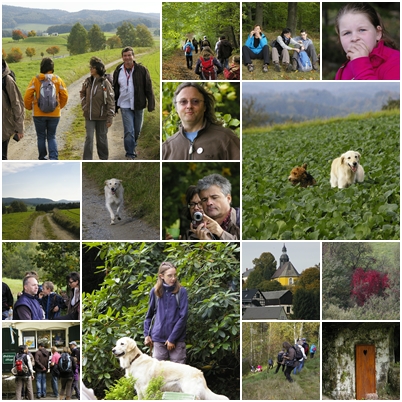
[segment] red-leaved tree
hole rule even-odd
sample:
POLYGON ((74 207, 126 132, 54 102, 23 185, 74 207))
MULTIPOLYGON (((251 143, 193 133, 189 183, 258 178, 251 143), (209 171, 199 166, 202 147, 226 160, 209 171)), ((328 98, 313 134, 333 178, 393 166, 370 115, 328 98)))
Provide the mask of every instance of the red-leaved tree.
POLYGON ((364 304, 371 296, 376 295, 382 296, 385 289, 390 287, 389 284, 389 279, 387 273, 382 273, 378 271, 372 270, 365 271, 361 268, 357 268, 354 272, 351 283, 351 293, 354 298, 359 306, 363 306, 364 304))

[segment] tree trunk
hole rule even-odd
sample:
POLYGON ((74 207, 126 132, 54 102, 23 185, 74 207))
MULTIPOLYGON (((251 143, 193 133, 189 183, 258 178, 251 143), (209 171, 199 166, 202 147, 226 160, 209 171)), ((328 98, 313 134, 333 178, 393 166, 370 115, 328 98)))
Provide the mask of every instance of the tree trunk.
POLYGON ((298 3, 296 2, 289 2, 288 5, 288 10, 287 27, 289 27, 290 28, 292 32, 292 36, 296 36, 297 18, 297 7, 298 3))
POLYGON ((256 2, 256 12, 255 21, 255 25, 259 25, 263 30, 262 22, 263 24, 263 4, 265 3, 260 2, 256 2))

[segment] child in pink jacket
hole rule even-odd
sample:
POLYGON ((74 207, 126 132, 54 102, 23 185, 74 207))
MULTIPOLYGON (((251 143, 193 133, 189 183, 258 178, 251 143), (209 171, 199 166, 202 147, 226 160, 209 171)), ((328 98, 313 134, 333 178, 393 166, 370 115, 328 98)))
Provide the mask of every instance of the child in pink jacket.
POLYGON ((337 80, 400 80, 400 52, 397 50, 393 41, 388 35, 383 25, 381 18, 376 10, 367 3, 347 3, 338 13, 335 24, 337 33, 348 60, 341 67, 338 71, 335 78, 337 80))

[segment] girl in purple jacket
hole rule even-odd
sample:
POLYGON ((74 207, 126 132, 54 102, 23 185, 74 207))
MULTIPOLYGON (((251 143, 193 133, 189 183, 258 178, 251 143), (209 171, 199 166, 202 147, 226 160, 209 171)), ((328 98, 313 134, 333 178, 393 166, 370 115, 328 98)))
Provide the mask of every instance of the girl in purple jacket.
POLYGON ((168 360, 179 363, 185 364, 186 358, 186 347, 185 343, 187 319, 188 315, 188 302, 186 289, 182 287, 177 278, 177 271, 175 266, 169 262, 162 262, 159 268, 157 282, 150 292, 149 306, 144 325, 145 345, 149 345, 153 350, 153 357, 159 360, 168 360))
POLYGON ((380 16, 376 10, 367 3, 347 3, 338 13, 335 24, 336 30, 339 36, 341 44, 348 60, 338 71, 335 78, 337 80, 400 80, 400 52, 397 50, 393 40, 387 34, 380 16))

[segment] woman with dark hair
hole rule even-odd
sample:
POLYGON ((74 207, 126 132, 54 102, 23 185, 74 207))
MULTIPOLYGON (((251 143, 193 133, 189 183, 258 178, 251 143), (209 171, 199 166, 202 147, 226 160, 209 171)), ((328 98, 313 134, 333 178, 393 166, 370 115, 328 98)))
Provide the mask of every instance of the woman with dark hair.
POLYGON ((145 339, 144 344, 153 347, 153 357, 159 360, 169 360, 175 362, 184 364, 186 360, 186 347, 185 342, 188 311, 187 289, 183 288, 177 278, 177 271, 175 266, 169 262, 162 262, 159 268, 157 282, 150 292, 149 305, 147 314, 144 323, 144 335, 145 339))
POLYGON ((337 80, 400 80, 400 52, 396 48, 395 43, 386 31, 380 15, 369 3, 346 3, 339 11, 335 23, 335 28, 344 51, 346 55, 347 60, 338 71, 335 78, 337 80))
POLYGON ((94 56, 90 60, 90 76, 84 82, 80 94, 83 113, 86 120, 86 136, 83 155, 84 160, 93 160, 93 151, 94 131, 96 134, 96 144, 98 156, 102 160, 107 160, 109 155, 107 137, 108 129, 112 124, 115 113, 115 107, 114 92, 111 84, 105 75, 106 70, 102 60, 94 56))
POLYGON ((51 160, 58 160, 58 152, 56 138, 56 131, 61 115, 61 109, 67 104, 68 96, 67 89, 62 79, 54 74, 54 64, 52 59, 48 58, 43 58, 40 67, 40 73, 31 79, 24 97, 24 104, 26 109, 33 110, 32 114, 37 136, 37 140, 39 155, 39 160, 46 160, 47 158, 51 160), (47 141, 48 151, 46 148, 47 141))
POLYGON ((72 272, 66 277, 69 288, 70 286, 70 291, 68 295, 67 307, 68 307, 66 316, 59 317, 60 320, 64 320, 68 319, 73 320, 79 320, 80 304, 80 277, 78 272, 72 272))
POLYGON ((162 146, 162 159, 167 160, 240 160, 240 142, 239 137, 229 129, 222 126, 215 113, 215 97, 202 85, 197 83, 185 82, 179 85, 174 93, 173 102, 181 121, 179 127, 179 131, 167 139, 162 146))

